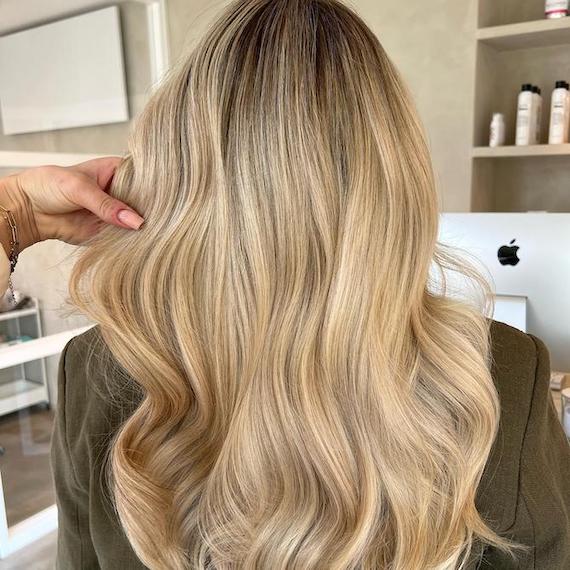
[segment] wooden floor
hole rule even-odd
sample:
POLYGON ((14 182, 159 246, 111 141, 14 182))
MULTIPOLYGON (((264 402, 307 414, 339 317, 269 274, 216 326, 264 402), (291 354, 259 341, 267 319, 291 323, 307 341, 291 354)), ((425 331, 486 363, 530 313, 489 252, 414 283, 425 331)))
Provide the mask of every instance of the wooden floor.
MULTIPOLYGON (((49 459, 49 452, 54 413, 42 406, 35 406, 24 410, 0 417, 0 444, 4 449, 4 454, 0 456, 0 471, 2 475, 9 527, 56 503, 49 459)), ((53 570, 55 565, 57 530, 8 557, 4 560, 0 560, 0 570, 53 570)))
POLYGON ((0 466, 9 527, 56 503, 49 457, 50 441, 53 422, 53 411, 40 406, 35 406, 24 410, 0 417, 0 445, 4 447, 5 452, 0 457, 0 466))
POLYGON ((28 546, 20 550, 4 560, 0 560, 0 570, 53 570, 55 567, 55 563, 57 536, 57 530, 28 546))

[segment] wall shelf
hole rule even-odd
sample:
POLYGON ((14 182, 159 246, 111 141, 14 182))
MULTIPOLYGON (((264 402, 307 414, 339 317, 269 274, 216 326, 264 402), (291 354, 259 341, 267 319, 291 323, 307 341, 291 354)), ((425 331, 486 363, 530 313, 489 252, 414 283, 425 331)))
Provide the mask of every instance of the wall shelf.
POLYGON ((43 402, 49 401, 47 385, 35 381, 31 381, 23 378, 0 384, 0 416, 43 402))
POLYGON ((68 341, 72 338, 90 329, 92 325, 42 337, 22 343, 0 349, 0 370, 14 366, 31 362, 51 356, 60 354, 68 341))
POLYGON ((513 145, 497 147, 474 147, 471 155, 475 158, 496 158, 519 157, 564 156, 570 156, 570 144, 557 144, 555 145, 542 144, 538 145, 518 146, 513 145))
POLYGON ((500 0, 478 0, 478 28, 475 35, 474 106, 471 157, 471 212, 517 212, 540 211, 555 213, 570 213, 570 144, 548 145, 552 94, 557 80, 570 80, 570 17, 549 20, 544 17, 544 0, 500 0), (517 99, 523 84, 537 85, 542 89, 543 106, 538 135, 539 145, 515 146, 517 99), (506 146, 489 148, 490 121, 495 112, 505 116, 506 134, 506 146))
POLYGON ((38 309, 37 305, 37 301, 34 300, 31 307, 22 309, 15 310, 4 312, 0 312, 0 322, 17 318, 25 316, 34 315, 37 313, 38 309))
POLYGON ((477 40, 499 51, 505 51, 552 46, 564 44, 570 44, 570 17, 551 20, 543 20, 482 28, 477 31, 477 40))

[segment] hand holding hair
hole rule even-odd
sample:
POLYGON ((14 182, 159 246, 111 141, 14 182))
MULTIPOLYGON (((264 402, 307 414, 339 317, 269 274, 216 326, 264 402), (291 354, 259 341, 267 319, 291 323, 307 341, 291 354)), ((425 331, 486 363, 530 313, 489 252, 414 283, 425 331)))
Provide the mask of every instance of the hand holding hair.
MULTIPOLYGON (((0 206, 13 215, 18 232, 19 252, 35 243, 48 239, 57 239, 73 244, 80 244, 96 233, 106 223, 129 229, 139 229, 144 220, 131 208, 107 193, 115 171, 122 159, 118 157, 105 157, 87 161, 70 167, 44 166, 29 169, 13 175, 0 179, 0 206)), ((0 235, 0 240, 8 255, 10 250, 10 228, 4 223, 0 235)))

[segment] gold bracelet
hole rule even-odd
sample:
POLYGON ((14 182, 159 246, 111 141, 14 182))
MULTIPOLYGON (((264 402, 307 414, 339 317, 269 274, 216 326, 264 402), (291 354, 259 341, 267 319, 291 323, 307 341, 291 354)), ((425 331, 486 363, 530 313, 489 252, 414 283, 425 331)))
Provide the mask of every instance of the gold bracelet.
POLYGON ((10 274, 8 283, 10 291, 12 295, 12 299, 15 300, 13 284, 12 281, 11 276, 18 260, 19 252, 19 245, 17 227, 15 219, 11 211, 4 208, 5 207, 0 206, 0 211, 6 221, 7 221, 11 231, 11 236, 9 257, 10 267, 10 274))

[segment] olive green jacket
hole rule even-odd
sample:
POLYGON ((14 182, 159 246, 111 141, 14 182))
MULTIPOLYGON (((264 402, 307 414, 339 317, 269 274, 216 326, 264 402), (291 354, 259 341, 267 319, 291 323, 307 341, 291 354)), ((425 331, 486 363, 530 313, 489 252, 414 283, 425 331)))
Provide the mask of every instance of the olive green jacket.
MULTIPOLYGON (((469 569, 511 569, 570 570, 570 449, 558 418, 549 391, 549 354, 542 341, 503 324, 493 322, 491 328, 493 355, 492 373, 499 393, 502 409, 500 427, 477 494, 477 508, 495 531, 530 546, 529 552, 515 562, 490 547, 471 557, 469 569)), ((110 398, 104 398, 93 387, 104 383, 99 366, 90 366, 87 374, 85 363, 90 353, 91 364, 108 351, 95 328, 69 342, 60 359, 59 400, 53 434, 51 458, 57 496, 59 522, 57 570, 137 570, 145 568, 135 555, 108 500, 103 467, 110 439, 120 424, 134 409, 136 398, 127 406, 112 404, 110 398)))

